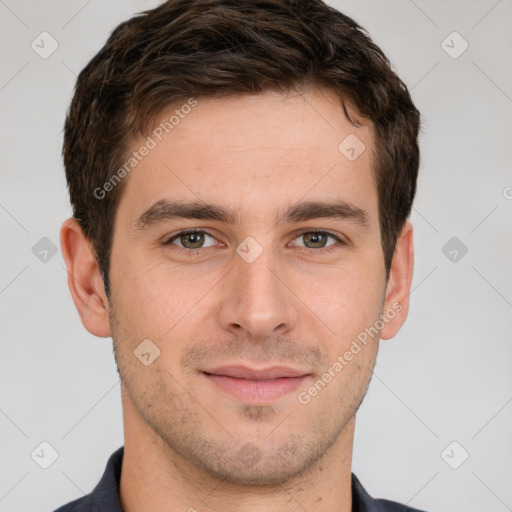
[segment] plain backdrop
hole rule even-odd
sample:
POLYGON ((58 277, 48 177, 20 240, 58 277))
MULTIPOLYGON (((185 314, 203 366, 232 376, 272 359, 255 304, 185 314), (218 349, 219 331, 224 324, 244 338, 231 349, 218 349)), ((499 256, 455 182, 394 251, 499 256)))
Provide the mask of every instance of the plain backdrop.
MULTIPOLYGON (((407 85, 423 116, 422 153, 418 192, 412 216, 415 231, 416 263, 409 319, 393 340, 382 341, 373 379, 357 418, 353 470, 371 495, 390 499, 431 511, 500 512, 512 509, 512 272, 512 176, 511 172, 512 80, 512 1, 345 0, 331 3, 365 27, 407 85)), ((0 195, 0 220, 2 232, 0 289, 1 311, 0 433, 1 437, 0 512, 49 511, 92 490, 103 473, 108 456, 124 442, 120 389, 110 339, 95 338, 83 328, 70 296, 59 243, 59 225, 71 214, 61 157, 63 122, 77 74, 102 46, 115 26, 136 12, 156 6, 159 2, 144 0, 48 0, 0 0, 1 71, 0 82, 2 185, 0 195), (47 462, 58 458, 45 470, 36 454, 44 452, 47 462), (40 54, 52 49, 53 39, 58 46, 50 56, 40 54)))

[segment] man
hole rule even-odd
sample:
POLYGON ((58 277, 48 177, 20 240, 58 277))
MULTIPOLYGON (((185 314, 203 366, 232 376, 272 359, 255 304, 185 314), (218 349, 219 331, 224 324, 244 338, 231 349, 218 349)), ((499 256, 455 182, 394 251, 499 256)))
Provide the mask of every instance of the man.
POLYGON ((421 119, 403 82, 393 72, 386 57, 354 21, 318 0, 198 0, 171 0, 120 25, 79 76, 66 121, 63 153, 74 216, 62 225, 61 242, 71 293, 86 330, 99 337, 112 337, 121 382, 125 444, 110 457, 104 475, 92 493, 60 508, 58 512, 257 511, 412 511, 410 507, 370 497, 351 470, 355 415, 369 386, 380 340, 394 337, 406 318, 413 267, 412 227, 408 220, 415 192, 419 160, 417 137, 421 119))

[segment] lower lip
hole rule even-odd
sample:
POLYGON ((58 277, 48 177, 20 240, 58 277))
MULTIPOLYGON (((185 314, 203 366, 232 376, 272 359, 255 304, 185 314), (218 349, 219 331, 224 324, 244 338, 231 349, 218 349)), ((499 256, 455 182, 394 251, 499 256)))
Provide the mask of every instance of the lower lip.
POLYGON ((265 380, 250 380, 203 373, 212 383, 222 390, 238 399, 245 402, 256 403, 263 403, 276 400, 289 393, 297 389, 308 376, 278 378, 265 380))

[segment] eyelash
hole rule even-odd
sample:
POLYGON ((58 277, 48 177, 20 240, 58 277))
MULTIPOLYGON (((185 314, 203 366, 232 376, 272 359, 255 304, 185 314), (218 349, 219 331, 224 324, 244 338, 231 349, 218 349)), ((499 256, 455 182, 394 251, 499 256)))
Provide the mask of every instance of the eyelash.
MULTIPOLYGON (((170 245, 174 246, 173 250, 177 250, 183 254, 191 256, 198 254, 202 250, 212 248, 210 247, 194 249, 189 249, 181 247, 172 243, 176 239, 183 235, 190 234, 207 234, 215 239, 215 237, 209 232, 205 230, 193 229, 181 231, 160 243, 165 246, 170 245)), ((324 230, 305 230, 296 235, 297 238, 306 234, 322 234, 327 235, 333 238, 341 245, 347 245, 347 242, 346 242, 332 232, 324 230)), ((301 251, 309 254, 321 252, 324 254, 329 253, 340 248, 337 244, 333 244, 327 247, 314 249, 305 247, 298 247, 301 251)))

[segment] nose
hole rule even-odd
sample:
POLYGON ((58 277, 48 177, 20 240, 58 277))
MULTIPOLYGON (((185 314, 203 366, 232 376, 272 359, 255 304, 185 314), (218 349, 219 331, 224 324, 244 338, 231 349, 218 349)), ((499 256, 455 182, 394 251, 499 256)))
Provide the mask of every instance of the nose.
POLYGON ((245 337, 249 339, 261 340, 273 335, 279 334, 284 335, 295 326, 297 318, 297 309, 293 299, 294 295, 288 284, 282 265, 278 265, 270 249, 265 249, 255 260, 249 263, 236 254, 233 263, 234 267, 227 275, 223 287, 224 291, 219 312, 219 321, 222 328, 233 333, 238 337, 245 337))

